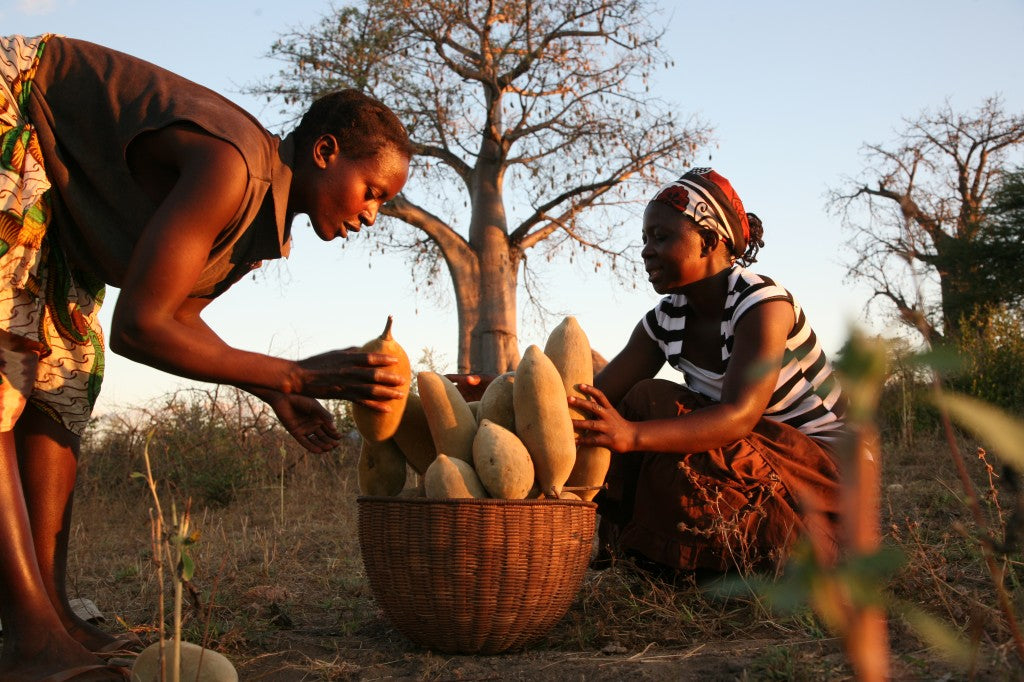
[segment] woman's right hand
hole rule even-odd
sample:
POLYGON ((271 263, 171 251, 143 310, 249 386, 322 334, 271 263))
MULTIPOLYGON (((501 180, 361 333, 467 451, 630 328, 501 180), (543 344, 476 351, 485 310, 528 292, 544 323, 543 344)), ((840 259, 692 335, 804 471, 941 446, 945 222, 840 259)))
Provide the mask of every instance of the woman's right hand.
POLYGON ((596 387, 584 384, 579 384, 575 387, 586 397, 568 396, 568 403, 572 408, 589 413, 590 419, 573 419, 573 426, 577 434, 577 445, 604 447, 618 454, 628 453, 636 450, 639 427, 638 423, 625 419, 611 403, 603 392, 596 387))
POLYGON ((395 356, 379 353, 369 353, 353 348, 331 351, 301 360, 297 363, 303 371, 302 386, 299 392, 310 397, 347 400, 381 412, 388 412, 390 401, 403 397, 407 391, 400 388, 406 381, 390 367, 399 361, 395 356))

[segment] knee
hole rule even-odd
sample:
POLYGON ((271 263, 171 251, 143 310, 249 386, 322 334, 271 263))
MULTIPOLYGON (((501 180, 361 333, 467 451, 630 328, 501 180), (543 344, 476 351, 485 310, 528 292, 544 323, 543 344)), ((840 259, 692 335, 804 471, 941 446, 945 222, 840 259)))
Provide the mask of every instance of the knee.
POLYGON ((692 393, 682 385, 664 379, 652 378, 642 380, 633 386, 618 405, 619 412, 628 419, 635 420, 642 420, 664 418, 679 415, 679 403, 685 395, 692 393))

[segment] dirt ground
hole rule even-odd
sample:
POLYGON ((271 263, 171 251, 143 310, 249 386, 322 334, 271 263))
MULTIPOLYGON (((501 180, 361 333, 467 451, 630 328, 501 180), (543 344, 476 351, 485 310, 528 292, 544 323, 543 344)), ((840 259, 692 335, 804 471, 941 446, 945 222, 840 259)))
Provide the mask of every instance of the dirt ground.
POLYGON ((702 642, 686 646, 649 643, 641 647, 627 647, 613 642, 591 651, 569 651, 556 648, 572 620, 572 612, 547 638, 524 650, 496 655, 455 655, 426 651, 395 631, 383 617, 350 635, 308 628, 283 629, 268 636, 263 646, 272 652, 236 661, 241 680, 291 681, 312 680, 529 680, 589 681, 636 680, 699 680, 703 682, 740 680, 839 679, 850 678, 837 640, 831 638, 799 641, 784 638, 702 642))
MULTIPOLYGON (((414 644, 395 630, 380 613, 353 633, 343 633, 338 623, 312 627, 310 623, 266 633, 259 647, 265 652, 233 656, 241 680, 293 682, 316 680, 505 680, 609 682, 627 680, 723 682, 773 680, 855 680, 837 639, 826 634, 809 637, 806 632, 789 631, 768 620, 753 634, 748 627, 726 636, 684 643, 672 635, 660 641, 624 644, 614 641, 595 648, 573 650, 566 641, 581 615, 577 603, 548 636, 523 650, 493 655, 454 655, 430 651, 414 644)), ((1023 680, 1024 673, 1014 673, 1003 664, 980 665, 970 674, 954 671, 934 652, 896 627, 892 633, 891 671, 893 680, 1023 680)))
MULTIPOLYGON (((588 570, 574 603, 547 635, 524 650, 494 655, 453 655, 425 649, 398 632, 379 609, 365 577, 356 530, 357 505, 350 465, 333 473, 314 470, 305 475, 294 473, 290 485, 254 487, 228 506, 193 509, 194 523, 203 533, 194 550, 196 600, 186 608, 185 640, 208 643, 235 663, 241 681, 386 680, 700 680, 854 680, 839 641, 807 610, 783 615, 770 612, 755 598, 713 599, 691 584, 679 589, 641 580, 622 566, 603 571, 588 570)), ((935 479, 935 461, 917 457, 894 470, 900 474, 899 487, 887 487, 883 506, 890 542, 914 549, 895 529, 904 514, 940 536, 921 538, 920 552, 907 551, 908 561, 893 591, 955 623, 975 622, 981 638, 980 656, 969 674, 948 664, 895 616, 889 620, 893 680, 1024 680, 1007 637, 999 627, 992 597, 974 559, 948 528, 964 515, 946 485, 935 479)), ((111 491, 108 474, 89 477, 76 498, 69 563, 70 595, 91 598, 107 616, 105 626, 113 632, 128 627, 155 640, 150 628, 161 619, 156 607, 161 590, 150 547, 149 498, 140 485, 111 491)))
MULTIPOLYGON (((770 642, 751 641, 728 644, 697 645, 686 650, 660 648, 656 644, 637 652, 614 653, 590 652, 561 652, 539 649, 494 656, 457 656, 439 655, 399 645, 383 648, 375 641, 336 642, 320 646, 301 637, 299 643, 286 636, 287 653, 254 659, 239 666, 240 679, 293 681, 319 679, 397 680, 586 680, 590 681, 635 680, 693 680, 790 679, 784 670, 770 671, 758 664, 753 671, 748 664, 756 653, 774 645, 770 642), (310 669, 309 659, 326 655, 338 655, 336 660, 323 662, 322 677, 310 669)), ((816 644, 799 655, 811 657, 818 648, 816 644)))

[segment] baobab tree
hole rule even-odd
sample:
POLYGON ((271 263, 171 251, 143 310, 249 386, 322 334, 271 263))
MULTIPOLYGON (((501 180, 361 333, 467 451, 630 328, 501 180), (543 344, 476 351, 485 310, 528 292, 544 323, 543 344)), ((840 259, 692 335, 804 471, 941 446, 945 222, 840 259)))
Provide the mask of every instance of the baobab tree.
POLYGON ((414 276, 435 284, 444 265, 453 284, 458 320, 458 371, 498 373, 515 367, 518 361, 517 290, 521 271, 530 292, 530 264, 587 254, 614 267, 635 261, 616 232, 623 220, 622 204, 647 198, 654 184, 680 175, 710 135, 710 127, 691 116, 682 123, 678 108, 649 92, 652 70, 671 65, 659 44, 665 26, 654 3, 644 0, 563 0, 559 2, 472 0, 370 0, 331 11, 313 26, 290 30, 271 47, 271 55, 289 64, 276 76, 248 89, 295 106, 333 89, 356 86, 392 106, 407 126, 417 151, 407 191, 381 209, 392 220, 377 233, 392 248, 402 249, 410 257, 414 276))
POLYGON ((885 301, 900 319, 934 341, 957 336, 960 323, 982 304, 1019 300, 1020 280, 1010 275, 1024 254, 1020 230, 1010 230, 1001 201, 993 202, 995 190, 1011 179, 1014 159, 1019 160, 1024 149, 1024 115, 1004 112, 1001 100, 993 96, 971 113, 954 112, 949 104, 907 121, 893 143, 865 145, 867 164, 860 178, 847 180, 844 187, 832 190, 830 204, 853 234, 848 244, 853 257, 847 273, 873 288, 872 299, 885 301), (998 266, 1002 261, 1013 266, 1010 270, 998 266))

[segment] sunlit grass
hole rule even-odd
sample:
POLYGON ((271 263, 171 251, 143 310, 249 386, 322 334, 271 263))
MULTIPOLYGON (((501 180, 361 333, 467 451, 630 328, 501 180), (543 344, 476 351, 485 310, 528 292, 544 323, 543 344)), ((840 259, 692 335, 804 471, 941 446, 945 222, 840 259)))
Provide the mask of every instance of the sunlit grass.
MULTIPOLYGON (((245 427, 225 419, 219 428, 240 430, 235 438, 214 442, 247 443, 233 455, 248 458, 250 466, 228 502, 196 500, 191 515, 203 538, 193 549, 197 571, 186 592, 182 626, 185 639, 202 642, 232 658, 244 679, 268 673, 267 679, 352 679, 408 676, 420 679, 449 679, 457 674, 485 676, 489 666, 522 666, 544 680, 565 664, 627 677, 630 670, 713 670, 708 679, 770 679, 780 669, 791 679, 843 679, 853 674, 840 643, 809 607, 782 611, 754 593, 721 599, 693 579, 668 582, 625 562, 605 571, 589 571, 578 596, 565 618, 534 649, 493 659, 438 656, 413 647, 382 618, 371 595, 360 560, 356 528, 356 441, 323 458, 288 449, 282 488, 280 449, 285 440, 271 429, 243 432, 259 421, 248 418, 245 427)), ((893 602, 912 605, 961 635, 973 652, 968 669, 948 661, 898 611, 889 613, 893 676, 936 678, 974 673, 977 678, 1011 679, 1018 665, 950 458, 936 434, 918 434, 911 447, 887 439, 881 490, 882 545, 896 550, 905 558, 886 588, 893 602)), ((109 445, 131 441, 123 432, 108 440, 94 439, 84 452, 71 538, 70 594, 95 600, 113 627, 115 617, 144 634, 156 631, 159 585, 152 569, 147 490, 128 478, 142 452, 109 445)), ((993 534, 1002 532, 1009 517, 999 467, 975 456, 966 461, 993 534)), ((194 442, 197 430, 177 434, 172 421, 155 413, 152 419, 163 419, 168 447, 152 458, 156 479, 176 464, 172 442, 194 442)), ((1007 589, 1020 610, 1023 601, 1020 552, 1005 558, 1007 589)), ((187 467, 218 467, 219 457, 203 458, 203 448, 189 445, 187 467)), ((174 497, 194 495, 186 481, 177 481, 174 497)), ((964 452, 978 452, 973 438, 959 433, 964 452)), ((245 410, 209 409, 219 419, 245 410)), ((190 426, 196 410, 182 409, 190 426)))

